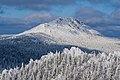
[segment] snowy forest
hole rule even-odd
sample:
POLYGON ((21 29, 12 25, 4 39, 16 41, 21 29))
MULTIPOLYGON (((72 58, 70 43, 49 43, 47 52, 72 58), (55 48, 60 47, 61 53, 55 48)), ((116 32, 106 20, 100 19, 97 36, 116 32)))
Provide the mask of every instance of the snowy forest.
POLYGON ((35 61, 31 59, 28 64, 24 66, 24 64, 21 68, 17 67, 13 69, 6 70, 6 68, 0 75, 0 80, 120 80, 120 52, 115 51, 117 52, 107 54, 107 53, 92 54, 81 51, 79 48, 72 47, 69 51, 66 47, 62 52, 51 53, 53 52, 48 53, 48 55, 46 55, 42 56, 40 60, 35 60, 35 61))

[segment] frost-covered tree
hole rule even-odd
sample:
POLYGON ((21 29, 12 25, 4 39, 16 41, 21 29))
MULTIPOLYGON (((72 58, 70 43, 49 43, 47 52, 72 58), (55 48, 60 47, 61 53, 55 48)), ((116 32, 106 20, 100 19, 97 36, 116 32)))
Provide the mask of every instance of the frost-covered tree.
POLYGON ((72 47, 70 50, 66 49, 61 53, 60 52, 56 52, 54 55, 52 52, 47 55, 43 56, 42 56, 40 60, 36 60, 34 61, 31 59, 28 65, 23 66, 20 68, 16 68, 8 70, 5 69, 0 75, 0 80, 120 80, 120 52, 108 53, 110 54, 105 53, 95 54, 86 53, 82 51, 78 48, 72 47))

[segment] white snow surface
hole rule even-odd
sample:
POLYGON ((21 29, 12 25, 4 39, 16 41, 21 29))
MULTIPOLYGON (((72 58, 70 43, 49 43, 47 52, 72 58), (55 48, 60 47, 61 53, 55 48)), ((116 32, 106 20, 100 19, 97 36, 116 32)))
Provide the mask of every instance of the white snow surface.
POLYGON ((5 69, 0 75, 0 80, 120 80, 120 56, 116 55, 119 54, 120 54, 120 52, 111 53, 107 54, 106 53, 102 53, 95 55, 97 54, 92 54, 86 53, 82 51, 78 48, 72 47, 70 50, 66 49, 64 49, 64 51, 60 53, 61 52, 52 53, 52 52, 47 55, 42 56, 40 60, 36 60, 34 61, 31 59, 28 65, 23 66, 20 68, 16 68, 8 70, 5 69))
POLYGON ((11 38, 17 34, 3 34, 5 35, 0 35, 0 40, 2 40, 6 39, 11 38))
POLYGON ((18 36, 21 35, 33 34, 37 34, 38 38, 39 36, 39 34, 43 34, 48 36, 52 39, 60 44, 76 45, 77 46, 84 47, 90 49, 94 49, 106 52, 120 51, 120 41, 119 39, 115 39, 102 36, 99 32, 95 30, 90 28, 90 27, 86 25, 82 22, 76 19, 72 18, 59 18, 57 19, 52 21, 48 23, 41 24, 33 28, 22 33, 18 34, 18 36))

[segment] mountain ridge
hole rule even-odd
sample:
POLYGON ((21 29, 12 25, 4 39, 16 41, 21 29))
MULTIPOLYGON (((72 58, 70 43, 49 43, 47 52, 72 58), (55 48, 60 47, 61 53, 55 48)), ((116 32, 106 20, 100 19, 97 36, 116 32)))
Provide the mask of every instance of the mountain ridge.
POLYGON ((57 43, 61 45, 64 44, 70 45, 74 45, 87 48, 90 49, 95 49, 101 51, 107 52, 120 51, 120 41, 119 39, 109 38, 102 35, 102 34, 95 30, 90 27, 91 26, 86 25, 82 22, 78 20, 71 17, 66 18, 68 17, 62 18, 60 17, 56 19, 47 23, 41 24, 31 29, 25 31, 19 34, 11 36, 12 37, 7 37, 8 39, 10 38, 14 38, 18 37, 22 35, 30 37, 34 37, 34 34, 38 35, 36 37, 40 38, 41 36, 41 34, 46 36, 50 38, 57 43))
POLYGON ((61 44, 62 43, 72 45, 70 44, 75 45, 85 47, 89 49, 94 49, 106 52, 120 51, 120 46, 116 44, 120 43, 120 40, 115 39, 102 36, 102 34, 95 30, 91 28, 89 27, 91 26, 86 25, 82 22, 76 19, 69 17, 71 18, 60 18, 62 17, 59 18, 47 23, 41 24, 35 27, 20 34, 21 35, 29 34, 34 33, 40 35, 38 34, 42 34, 41 33, 49 36, 57 42, 61 44))
POLYGON ((88 26, 86 25, 82 22, 76 19, 69 17, 71 18, 63 18, 59 17, 59 18, 47 23, 41 24, 27 31, 23 32, 24 33, 31 33, 44 32, 47 28, 54 28, 52 29, 56 28, 61 29, 62 27, 64 32, 64 29, 69 30, 76 30, 77 31, 86 33, 95 35, 99 34, 97 35, 102 35, 97 31, 92 29, 88 26), (43 29, 44 31, 40 30, 43 29))
MULTIPOLYGON (((89 32, 90 29, 86 26, 79 26, 79 28, 78 30, 78 26, 73 26, 75 25, 70 23, 71 26, 67 25, 69 24, 69 20, 68 22, 62 21, 65 23, 60 23, 59 25, 55 23, 56 20, 55 20, 48 23, 43 24, 39 25, 38 26, 24 32, 19 34, 7 36, 2 36, 0 39, 0 61, 0 71, 6 68, 9 69, 9 68, 13 68, 17 66, 21 66, 22 63, 27 64, 31 58, 35 60, 35 59, 39 59, 41 56, 46 54, 50 52, 61 51, 63 51, 64 48, 78 47, 83 51, 89 53, 96 53, 96 54, 100 52, 111 53, 115 51, 120 51, 120 40, 109 38, 96 34, 89 32), (49 24, 50 25, 45 27, 46 24, 49 24), (84 30, 85 28, 85 32, 84 30), (86 32, 87 30, 87 34, 86 32), (54 23, 54 26, 53 24, 54 23)), ((81 24, 77 24, 80 25, 84 25, 83 23, 81 24)))

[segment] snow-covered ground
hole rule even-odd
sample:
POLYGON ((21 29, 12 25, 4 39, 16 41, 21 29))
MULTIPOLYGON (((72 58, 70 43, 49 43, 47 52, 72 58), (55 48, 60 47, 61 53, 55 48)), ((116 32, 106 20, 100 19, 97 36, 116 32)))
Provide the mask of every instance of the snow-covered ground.
POLYGON ((7 39, 8 38, 12 38, 10 37, 17 35, 15 34, 3 34, 5 35, 0 35, 0 40, 7 39))
POLYGON ((84 47, 90 49, 94 49, 106 52, 120 51, 120 41, 119 39, 115 39, 102 36, 98 31, 92 29, 88 26, 86 25, 82 22, 72 18, 59 18, 55 20, 48 23, 42 24, 41 24, 37 26, 32 29, 26 31, 18 35, 25 35, 33 33, 38 35, 39 38, 39 34, 43 34, 47 35, 52 39, 59 43, 59 44, 63 44, 74 45, 84 47))
POLYGON ((64 48, 69 48, 75 46, 79 47, 82 50, 88 53, 95 52, 97 53, 103 51, 103 52, 112 53, 115 51, 120 51, 120 41, 119 39, 115 39, 102 36, 98 31, 92 29, 88 26, 86 25, 82 22, 72 18, 59 18, 55 20, 48 23, 41 24, 31 29, 19 34, 13 35, 1 35, 0 38, 0 71, 1 71, 6 68, 9 69, 9 68, 13 68, 17 66, 21 66, 22 63, 27 64, 31 58, 35 59, 39 59, 41 56, 46 54, 51 51, 53 52, 58 51, 63 51, 64 48))
POLYGON ((0 73, 0 80, 120 80, 120 50, 120 40, 118 39, 111 38, 105 37, 97 31, 92 29, 88 26, 86 25, 82 22, 72 18, 59 18, 55 20, 48 23, 41 24, 31 29, 19 34, 13 35, 0 35, 0 71, 2 71, 2 73, 0 73), (58 51, 62 51, 65 47, 69 48, 72 46, 77 46, 78 48, 73 47, 70 50, 66 49, 62 52, 50 53, 48 55, 44 55, 48 53, 46 52, 54 51, 52 52, 58 51), (15 66, 19 66, 20 67, 22 63, 26 64, 29 62, 29 64, 21 67, 21 68, 14 68, 15 67, 15 66), (101 53, 97 53, 91 54, 97 50, 98 52, 100 51, 104 51, 101 53), (87 50, 92 50, 92 53, 87 52, 87 50), (4 68, 13 68, 13 69, 7 70, 4 68), (79 48, 83 49, 85 51, 81 51, 79 48), (32 58, 36 61, 33 61, 31 58, 32 58), (34 59, 39 59, 41 60, 36 60, 34 59), (29 61, 29 59, 31 59, 30 62, 29 61))
POLYGON ((109 53, 109 54, 102 53, 95 55, 97 54, 89 54, 82 51, 78 48, 72 47, 70 50, 66 49, 61 53, 60 52, 52 53, 47 54, 49 55, 42 56, 40 60, 36 60, 34 61, 31 59, 28 65, 23 66, 20 68, 16 68, 8 70, 5 69, 0 75, 0 80, 120 80, 120 60, 120 54, 119 56, 120 52, 109 53))

